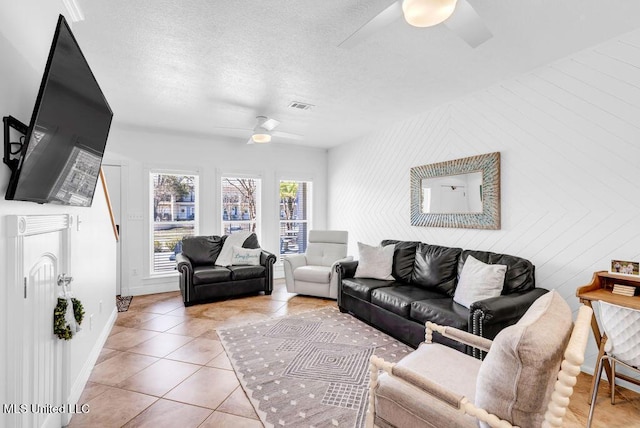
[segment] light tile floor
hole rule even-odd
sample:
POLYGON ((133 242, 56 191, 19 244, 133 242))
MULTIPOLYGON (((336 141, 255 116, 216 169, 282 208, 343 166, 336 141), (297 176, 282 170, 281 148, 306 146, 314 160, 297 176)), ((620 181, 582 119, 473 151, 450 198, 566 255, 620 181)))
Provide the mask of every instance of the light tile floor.
MULTIPOLYGON (((128 312, 120 313, 79 402, 89 404, 91 411, 86 414, 75 414, 69 427, 182 427, 221 427, 244 428, 263 427, 238 381, 216 333, 217 328, 312 310, 335 305, 335 301, 295 295, 287 293, 282 280, 277 280, 271 296, 258 295, 193 306, 185 308, 178 292, 134 297, 128 312)), ((594 427, 640 427, 640 395, 620 388, 615 407, 611 405, 605 390, 609 385, 602 381, 594 427)), ((584 427, 589 409, 587 399, 591 376, 580 374, 565 422, 566 427, 584 427)))
POLYGON ((287 292, 282 281, 278 281, 271 296, 257 295, 184 308, 179 292, 134 297, 128 312, 120 313, 79 402, 90 404, 90 413, 76 414, 72 419, 70 427, 207 427, 253 428, 262 426, 253 408, 241 387, 216 333, 216 328, 292 314, 335 305, 335 301, 294 295, 287 292))

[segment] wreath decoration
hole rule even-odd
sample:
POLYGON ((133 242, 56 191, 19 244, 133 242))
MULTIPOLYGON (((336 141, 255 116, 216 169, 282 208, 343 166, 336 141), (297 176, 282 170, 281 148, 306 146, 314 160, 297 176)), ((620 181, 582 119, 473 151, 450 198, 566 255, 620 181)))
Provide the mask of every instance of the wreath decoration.
POLYGON ((73 314, 78 327, 82 323, 85 313, 82 303, 77 298, 58 298, 57 306, 54 309, 54 333, 59 339, 70 340, 79 328, 79 327, 72 329, 65 319, 65 314, 66 316, 69 301, 73 302, 72 303, 73 314))

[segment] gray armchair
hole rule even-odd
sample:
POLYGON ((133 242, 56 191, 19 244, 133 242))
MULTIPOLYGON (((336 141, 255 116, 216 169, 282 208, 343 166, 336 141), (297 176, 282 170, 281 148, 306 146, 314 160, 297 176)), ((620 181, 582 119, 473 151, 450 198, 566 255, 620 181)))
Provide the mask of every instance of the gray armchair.
POLYGON ((348 231, 310 230, 306 253, 285 256, 283 262, 287 291, 307 295, 337 299, 338 291, 338 276, 335 268, 338 263, 353 260, 351 256, 347 257, 348 231))

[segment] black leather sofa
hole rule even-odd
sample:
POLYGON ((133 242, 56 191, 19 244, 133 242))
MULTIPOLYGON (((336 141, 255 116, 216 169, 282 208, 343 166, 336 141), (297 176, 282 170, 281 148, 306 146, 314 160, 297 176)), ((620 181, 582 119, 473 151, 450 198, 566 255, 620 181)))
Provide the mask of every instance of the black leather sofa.
MULTIPOLYGON (((381 245, 395 244, 392 273, 394 280, 383 280, 364 278, 353 278, 359 261, 341 263, 336 267, 339 277, 338 306, 341 311, 350 313, 412 347, 416 347, 424 341, 425 325, 427 321, 458 328, 492 340, 500 330, 517 322, 531 304, 548 290, 535 287, 535 267, 530 261, 518 257, 490 252, 467 250, 406 241, 384 240, 381 245), (466 259, 470 255, 485 263, 507 265, 502 295, 473 303, 467 308, 453 301, 456 286, 466 259)), ((433 340, 481 358, 480 352, 436 334, 433 340)))
MULTIPOLYGON (((184 238, 182 242, 182 252, 176 255, 177 269, 180 274, 180 286, 185 306, 223 298, 262 292, 268 295, 272 293, 273 287, 273 266, 276 260, 276 256, 269 252, 262 250, 260 257, 260 265, 256 266, 241 265, 217 266, 215 262, 222 248, 227 236, 197 236, 184 238)), ((241 245, 245 248, 260 248, 256 235, 252 233, 241 245)))

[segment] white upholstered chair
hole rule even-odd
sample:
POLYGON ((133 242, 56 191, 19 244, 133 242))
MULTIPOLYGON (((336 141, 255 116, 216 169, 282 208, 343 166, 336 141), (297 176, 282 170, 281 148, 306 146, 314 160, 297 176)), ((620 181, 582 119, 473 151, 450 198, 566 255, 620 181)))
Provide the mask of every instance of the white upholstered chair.
POLYGON ((353 260, 351 256, 347 257, 348 232, 331 230, 311 230, 309 233, 308 242, 305 254, 286 255, 283 260, 286 285, 287 291, 307 295, 337 299, 338 284, 335 269, 337 263, 353 260))
POLYGON ((611 404, 615 404, 615 382, 616 362, 629 369, 640 373, 640 311, 633 309, 612 304, 599 300, 600 323, 604 331, 601 343, 596 377, 593 388, 590 411, 588 417, 587 428, 591 427, 599 383, 602 375, 603 363, 607 359, 610 363, 612 375, 610 381, 611 404))
POLYGON ((558 292, 552 291, 538 298, 517 323, 502 330, 493 341, 450 327, 444 327, 428 322, 426 326, 426 341, 416 350, 395 364, 386 362, 375 355, 371 357, 371 374, 367 427, 466 427, 514 427, 561 427, 584 357, 593 310, 585 305, 580 308, 575 324, 572 323, 572 311, 558 292), (487 351, 484 361, 431 341, 433 332, 487 351))

